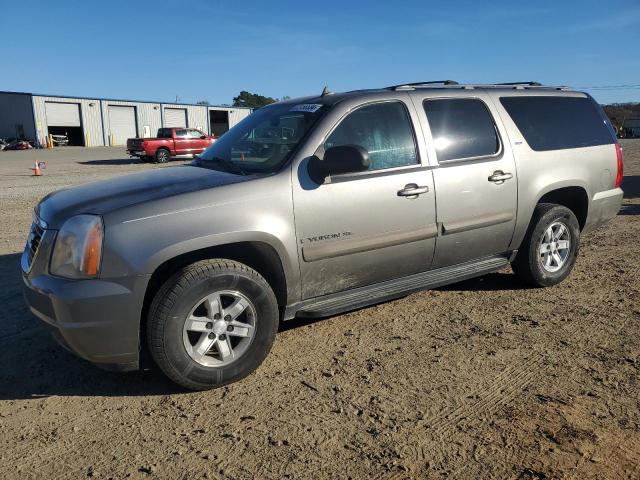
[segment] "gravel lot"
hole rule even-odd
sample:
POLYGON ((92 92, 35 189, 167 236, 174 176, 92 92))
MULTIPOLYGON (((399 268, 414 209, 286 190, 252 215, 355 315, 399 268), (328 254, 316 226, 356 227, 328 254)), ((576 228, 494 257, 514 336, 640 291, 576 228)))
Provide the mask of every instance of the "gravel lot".
POLYGON ((50 191, 98 179, 158 167, 125 160, 122 150, 69 148, 50 151, 0 152, 0 305, 0 478, 150 478, 506 478, 529 479, 570 478, 640 478, 640 295, 638 240, 640 233, 640 140, 622 141, 626 156, 625 199, 621 214, 605 228, 585 237, 576 269, 565 283, 549 289, 528 289, 519 284, 509 270, 318 322, 295 321, 282 327, 270 356, 259 370, 241 382, 212 392, 182 393, 153 369, 125 374, 105 373, 59 348, 26 309, 20 291, 19 259, 35 203, 50 191), (35 158, 48 162, 43 178, 33 178, 29 170, 35 158))

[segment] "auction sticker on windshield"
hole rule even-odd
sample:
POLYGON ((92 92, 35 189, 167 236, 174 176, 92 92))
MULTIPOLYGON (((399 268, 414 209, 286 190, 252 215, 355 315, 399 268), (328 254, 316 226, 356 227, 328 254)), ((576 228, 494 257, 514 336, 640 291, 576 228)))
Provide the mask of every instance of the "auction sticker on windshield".
POLYGON ((322 105, 320 104, 300 104, 291 108, 290 112, 306 112, 313 113, 317 111, 318 109, 322 107, 322 105))

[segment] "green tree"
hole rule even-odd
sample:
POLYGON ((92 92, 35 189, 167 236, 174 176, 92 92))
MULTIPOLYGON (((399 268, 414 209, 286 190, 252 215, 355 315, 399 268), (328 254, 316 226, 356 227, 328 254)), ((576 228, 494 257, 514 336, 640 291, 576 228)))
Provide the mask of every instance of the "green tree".
POLYGON ((198 105, 203 105, 207 106, 211 104, 210 103, 208 100, 201 100, 195 103, 198 105))
POLYGON ((257 109, 266 105, 276 102, 276 99, 245 91, 241 91, 239 95, 233 98, 233 106, 247 107, 257 109))

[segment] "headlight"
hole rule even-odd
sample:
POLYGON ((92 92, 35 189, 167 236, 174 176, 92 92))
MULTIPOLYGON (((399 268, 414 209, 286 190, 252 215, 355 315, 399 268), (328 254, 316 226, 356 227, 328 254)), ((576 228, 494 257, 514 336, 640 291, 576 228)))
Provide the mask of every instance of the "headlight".
POLYGON ((66 221, 57 235, 50 266, 51 274, 72 279, 94 277, 98 274, 100 266, 104 230, 102 220, 98 215, 77 215, 66 221))

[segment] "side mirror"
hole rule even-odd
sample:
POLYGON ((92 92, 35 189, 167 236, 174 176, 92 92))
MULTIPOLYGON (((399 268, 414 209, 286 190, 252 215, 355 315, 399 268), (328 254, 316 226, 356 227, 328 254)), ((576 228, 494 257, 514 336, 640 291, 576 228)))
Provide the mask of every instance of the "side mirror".
POLYGON ((308 168, 311 178, 318 183, 323 183, 326 177, 333 175, 360 172, 368 170, 370 163, 368 151, 362 147, 357 145, 344 145, 340 146, 332 147, 325 151, 323 160, 314 155, 310 160, 308 168))
POLYGON ((202 135, 201 134, 200 139, 205 139, 208 137, 206 135, 202 135))

